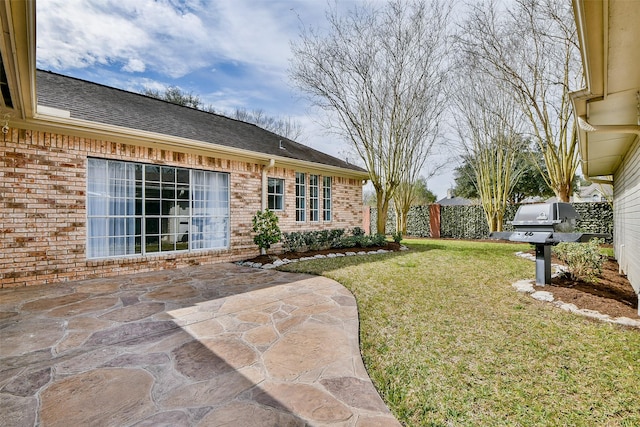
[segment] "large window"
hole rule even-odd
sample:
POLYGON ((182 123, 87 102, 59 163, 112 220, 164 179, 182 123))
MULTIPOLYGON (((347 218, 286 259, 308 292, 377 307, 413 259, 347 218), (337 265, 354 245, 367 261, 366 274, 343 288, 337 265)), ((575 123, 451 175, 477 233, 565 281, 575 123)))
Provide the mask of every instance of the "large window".
POLYGON ((304 222, 306 218, 306 176, 304 173, 300 173, 296 172, 295 176, 296 192, 296 221, 300 222, 304 222))
POLYGON ((331 177, 323 177, 323 221, 332 221, 332 189, 331 187, 332 181, 331 177))
POLYGON ((88 164, 87 208, 88 220, 87 258, 96 258, 205 249, 216 249, 229 247, 229 174, 179 168, 99 159, 89 159, 88 164))
POLYGON ((284 210, 284 180, 276 178, 268 178, 268 189, 267 193, 268 205, 268 209, 273 210, 284 210))
POLYGON ((309 199, 310 221, 315 222, 319 221, 319 179, 318 175, 309 175, 309 199))

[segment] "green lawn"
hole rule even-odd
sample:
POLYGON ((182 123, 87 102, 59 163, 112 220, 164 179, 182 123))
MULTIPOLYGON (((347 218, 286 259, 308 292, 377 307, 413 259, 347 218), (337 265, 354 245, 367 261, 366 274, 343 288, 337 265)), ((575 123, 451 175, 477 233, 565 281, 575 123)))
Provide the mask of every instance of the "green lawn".
POLYGON ((352 291, 358 302, 361 327, 361 350, 369 373, 384 400, 399 420, 407 426, 494 425, 524 426, 559 425, 584 426, 640 426, 640 331, 591 321, 517 293, 509 284, 519 279, 534 277, 534 264, 513 255, 516 251, 529 249, 529 245, 427 240, 405 240, 411 251, 384 255, 324 259, 287 265, 286 270, 323 275, 336 280, 352 291))

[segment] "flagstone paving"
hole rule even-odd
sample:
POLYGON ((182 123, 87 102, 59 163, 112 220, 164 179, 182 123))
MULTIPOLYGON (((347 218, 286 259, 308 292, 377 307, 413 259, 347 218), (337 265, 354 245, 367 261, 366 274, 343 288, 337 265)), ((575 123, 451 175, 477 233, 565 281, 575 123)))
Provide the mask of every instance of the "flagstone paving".
POLYGON ((355 299, 343 286, 327 278, 242 267, 234 264, 219 264, 44 286, 0 290, 0 426, 159 426, 399 426, 375 390, 362 363, 358 345, 358 317, 355 299))

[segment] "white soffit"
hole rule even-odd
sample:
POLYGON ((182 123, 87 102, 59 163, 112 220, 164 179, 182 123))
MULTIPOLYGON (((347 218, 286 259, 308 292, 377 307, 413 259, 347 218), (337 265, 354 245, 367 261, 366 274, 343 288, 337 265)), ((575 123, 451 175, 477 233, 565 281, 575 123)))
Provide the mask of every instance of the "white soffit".
POLYGON ((593 133, 586 127, 581 134, 581 157, 583 164, 583 170, 588 176, 609 175, 614 173, 640 131, 638 120, 638 98, 637 94, 640 87, 640 2, 607 0, 602 1, 574 0, 581 6, 577 8, 583 11, 583 17, 577 21, 580 33, 584 35, 582 48, 585 59, 586 72, 589 79, 588 86, 590 90, 589 99, 575 102, 578 114, 586 114, 585 120, 599 131, 593 133), (607 126, 627 126, 626 130, 619 132, 600 131, 607 126), (629 130, 636 126, 636 132, 629 130))

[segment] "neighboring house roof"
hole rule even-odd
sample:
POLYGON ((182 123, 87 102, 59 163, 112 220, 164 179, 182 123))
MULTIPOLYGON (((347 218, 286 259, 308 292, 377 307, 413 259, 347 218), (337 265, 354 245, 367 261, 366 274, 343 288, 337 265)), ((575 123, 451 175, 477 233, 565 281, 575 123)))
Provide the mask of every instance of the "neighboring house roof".
MULTIPOLYGON (((613 198, 613 187, 610 185, 593 183, 588 186, 579 188, 579 190, 571 195, 569 201, 578 203, 583 202, 603 202, 613 198)), ((545 200, 546 203, 554 203, 560 200, 554 196, 545 200)))
POLYGON ((474 203, 472 200, 461 197, 456 197, 452 188, 447 189, 447 194, 445 198, 443 198, 436 202, 436 204, 447 206, 460 206, 473 205, 474 203))
POLYGON ((446 197, 436 202, 436 204, 438 204, 446 206, 461 206, 474 205, 473 201, 470 200, 465 198, 452 196, 454 197, 446 197))
POLYGON ((520 204, 533 204, 545 202, 545 201, 542 197, 538 196, 534 196, 532 197, 528 197, 520 201, 520 204))
POLYGON ((605 201, 613 198, 613 187, 610 185, 602 184, 598 184, 592 183, 591 185, 584 187, 580 188, 579 193, 575 199, 578 199, 575 201, 605 201))
POLYGON ((579 126, 580 156, 584 175, 592 181, 611 182, 612 178, 640 131, 639 115, 640 63, 640 30, 637 24, 640 20, 640 8, 635 1, 605 1, 573 0, 573 6, 586 80, 586 88, 571 95, 579 126))
POLYGON ((316 163, 359 172, 366 172, 364 169, 261 128, 255 125, 215 114, 175 104, 154 98, 50 72, 38 70, 36 74, 37 99, 39 111, 41 107, 47 107, 68 112, 70 118, 194 140, 268 155, 316 163))

